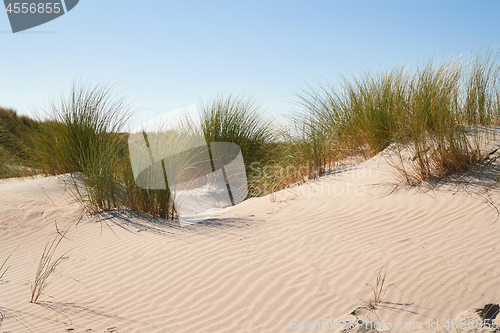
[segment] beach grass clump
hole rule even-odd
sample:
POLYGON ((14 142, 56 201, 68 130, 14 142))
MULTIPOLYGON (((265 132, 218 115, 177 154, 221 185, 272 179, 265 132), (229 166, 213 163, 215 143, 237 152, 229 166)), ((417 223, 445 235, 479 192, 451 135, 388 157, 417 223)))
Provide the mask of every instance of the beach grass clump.
POLYGON ((499 82, 500 66, 499 61, 500 53, 489 52, 484 54, 478 53, 475 58, 471 59, 467 69, 465 85, 465 98, 463 106, 463 122, 470 124, 475 124, 483 126, 488 126, 492 124, 498 124, 500 113, 500 95, 499 82))
POLYGON ((486 156, 485 146, 491 136, 491 126, 498 125, 498 102, 497 97, 499 90, 499 64, 494 56, 483 57, 478 54, 474 59, 457 58, 437 66, 430 63, 418 71, 411 83, 412 95, 409 120, 404 139, 413 156, 409 162, 401 160, 397 167, 407 184, 414 184, 431 178, 442 178, 452 174, 460 174, 466 171, 473 165, 480 163, 486 156))
POLYGON ((26 174, 19 166, 19 162, 17 158, 11 153, 4 148, 5 147, 0 146, 0 179, 25 176, 26 174))
POLYGON ((405 118, 408 102, 408 87, 406 83, 408 79, 408 75, 403 68, 397 68, 393 70, 376 75, 367 72, 361 79, 352 82, 345 80, 343 96, 339 107, 343 115, 342 131, 342 136, 348 139, 350 146, 367 156, 371 156, 385 149, 392 142, 397 139, 401 131, 400 122, 405 118))
MULTIPOLYGON (((445 177, 452 174, 459 174, 485 159, 484 147, 490 136, 490 127, 498 124, 500 97, 498 52, 485 55, 479 53, 471 59, 463 56, 436 64, 432 59, 424 66, 411 70, 400 67, 377 74, 365 73, 359 78, 342 80, 340 87, 321 85, 317 91, 304 92, 300 97, 300 103, 305 111, 299 119, 301 129, 296 137, 306 148, 299 148, 303 152, 309 152, 310 157, 303 159, 302 163, 312 163, 316 170, 328 169, 333 161, 342 159, 350 155, 358 155, 368 158, 391 146, 395 148, 398 158, 394 165, 404 183, 415 184, 428 179, 445 177)), ((293 147, 302 147, 298 143, 293 147)))
POLYGON ((342 131, 343 115, 339 107, 340 101, 339 93, 320 84, 319 93, 312 90, 299 97, 301 105, 304 111, 293 118, 293 127, 289 130, 283 133, 284 141, 289 143, 288 148, 287 156, 289 160, 295 167, 298 171, 299 178, 305 176, 310 180, 322 175, 324 171, 330 167, 332 162, 338 159, 338 151, 339 145, 338 138, 342 136, 342 131), (299 170, 308 170, 306 175, 299 170))
POLYGON ((130 161, 127 142, 129 134, 122 131, 131 114, 131 108, 123 99, 117 96, 113 88, 101 85, 94 86, 84 84, 74 85, 69 95, 54 103, 51 111, 40 127, 39 131, 28 133, 26 147, 31 165, 47 175, 64 175, 72 194, 91 213, 107 210, 125 208, 164 218, 171 218, 175 215, 169 190, 153 190, 140 188, 135 182, 130 161))
POLYGON ((331 171, 334 163, 339 160, 339 153, 336 133, 332 129, 338 130, 339 116, 337 111, 334 91, 324 99, 318 97, 318 93, 312 92, 308 95, 301 96, 301 105, 304 110, 288 118, 288 123, 277 130, 272 145, 271 143, 266 165, 259 169, 253 169, 255 176, 255 181, 260 180, 265 191, 261 192, 263 195, 283 189, 295 184, 299 184, 316 178, 331 171))
POLYGON ((69 96, 61 98, 59 102, 53 104, 51 112, 38 131, 28 133, 27 145, 26 149, 32 165, 48 175, 70 174, 68 180, 71 184, 77 199, 83 202, 90 211, 97 211, 119 207, 117 177, 116 172, 123 156, 123 138, 118 134, 130 116, 130 110, 123 100, 114 97, 112 88, 101 86, 92 87, 84 84, 80 86, 74 86, 69 96))
POLYGON ((402 66, 390 71, 378 74, 366 73, 360 78, 350 80, 343 78, 340 85, 336 86, 320 84, 318 90, 309 86, 309 91, 303 91, 298 97, 303 111, 294 118, 295 130, 292 135, 288 135, 286 141, 291 143, 292 150, 288 155, 293 157, 298 164, 297 169, 304 170, 304 165, 309 170, 307 179, 315 178, 331 171, 335 166, 360 157, 369 158, 388 147, 391 143, 400 139, 402 130, 400 123, 405 120, 409 100, 408 73, 402 66))
POLYGON ((39 262, 34 281, 31 286, 31 296, 30 303, 35 303, 39 298, 43 292, 50 282, 49 278, 61 262, 66 254, 54 257, 56 251, 59 245, 69 230, 69 226, 62 231, 59 231, 56 223, 56 230, 58 230, 57 236, 47 242, 39 262))
POLYGON ((271 120, 263 115, 260 104, 255 99, 238 96, 227 95, 218 97, 203 106, 200 120, 201 130, 207 142, 228 142, 236 144, 240 147, 246 170, 249 187, 249 196, 258 196, 267 191, 263 186, 266 186, 264 180, 258 175, 267 165, 274 165, 272 162, 277 146, 271 120))
POLYGON ((54 103, 48 118, 44 122, 45 126, 41 128, 40 134, 30 138, 34 162, 48 174, 61 174, 75 172, 79 172, 92 167, 103 167, 108 157, 114 157, 121 148, 118 134, 130 116, 129 108, 122 99, 118 99, 113 96, 113 89, 105 86, 97 86, 93 87, 85 84, 79 86, 74 85, 69 96, 61 98, 59 102, 54 103), (104 156, 98 160, 96 156, 104 156))
POLYGON ((286 175, 285 179, 290 179, 293 183, 294 181, 303 182, 316 178, 324 174, 330 162, 335 155, 334 146, 331 141, 332 137, 327 132, 323 131, 320 125, 313 119, 306 117, 302 119, 294 119, 294 126, 292 131, 281 132, 282 141, 281 148, 276 154, 276 159, 280 161, 282 169, 286 170, 286 175))
POLYGON ((477 163, 468 143, 463 126, 460 122, 460 84, 463 74, 463 67, 460 60, 456 59, 436 66, 431 61, 422 68, 417 70, 408 83, 411 93, 408 106, 408 113, 405 123, 401 123, 402 132, 399 140, 411 153, 411 158, 409 162, 402 159, 399 153, 400 161, 395 166, 407 184, 417 183, 433 177, 444 177, 450 174, 463 172, 472 164, 477 163))
POLYGON ((173 219, 176 215, 172 196, 167 184, 167 189, 149 189, 141 188, 135 181, 128 150, 127 140, 125 140, 123 149, 121 162, 118 166, 117 173, 117 184, 119 184, 119 196, 121 206, 134 211, 146 213, 154 217, 160 217, 166 219, 173 219))
POLYGON ((24 144, 23 139, 23 133, 30 131, 35 131, 40 127, 40 123, 26 116, 19 116, 15 110, 11 109, 7 109, 0 107, 0 146, 16 154, 22 155, 25 152, 21 149, 24 144))
POLYGON ((274 134, 271 127, 271 121, 263 115, 260 104, 255 99, 229 95, 228 96, 215 98, 212 102, 208 103, 203 106, 200 123, 201 123, 201 129, 207 142, 230 142, 236 144, 240 147, 246 167, 253 162, 262 162, 269 157, 270 144, 273 140, 274 134))
POLYGON ((327 138, 331 146, 340 158, 350 154, 361 154, 366 157, 370 157, 384 149, 397 138, 400 130, 399 122, 404 118, 408 102, 408 74, 401 66, 391 71, 378 74, 366 73, 360 78, 350 80, 343 78, 339 87, 320 85, 317 92, 312 90, 299 95, 300 103, 307 112, 307 116, 302 118, 308 119, 308 127, 312 136, 327 138), (338 152, 344 152, 340 156, 338 152))

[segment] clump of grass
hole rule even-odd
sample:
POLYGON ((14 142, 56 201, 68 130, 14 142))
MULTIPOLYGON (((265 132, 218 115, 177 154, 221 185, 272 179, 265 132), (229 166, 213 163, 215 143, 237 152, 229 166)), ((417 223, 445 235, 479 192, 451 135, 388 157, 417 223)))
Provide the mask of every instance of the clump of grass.
POLYGON ((340 135, 340 118, 336 103, 337 97, 333 91, 324 99, 316 93, 311 93, 307 96, 302 96, 301 106, 305 107, 303 111, 289 118, 290 123, 278 130, 274 140, 270 147, 267 163, 258 168, 251 168, 254 174, 252 185, 256 185, 257 193, 265 195, 298 184, 311 180, 331 172, 346 153, 340 150, 341 143, 338 139, 340 135))
POLYGON ((121 206, 131 210, 144 212, 154 217, 156 216, 167 219, 173 219, 175 216, 175 211, 172 196, 167 184, 167 189, 145 189, 138 186, 135 181, 128 151, 128 144, 124 148, 122 158, 117 170, 117 181, 120 186, 119 193, 120 202, 121 206))
POLYGON ((257 196, 265 191, 261 188, 263 187, 262 178, 256 176, 255 171, 259 171, 271 164, 276 145, 274 141, 275 135, 273 131, 271 121, 263 115, 260 104, 255 99, 229 95, 216 98, 211 102, 204 105, 202 110, 200 122, 201 126, 201 130, 207 142, 230 142, 239 146, 241 150, 247 174, 247 178, 249 183, 249 196, 257 196))
POLYGON ((169 190, 151 190, 138 187, 133 176, 127 144, 128 134, 120 132, 131 115, 131 109, 122 98, 117 97, 114 88, 101 85, 75 84, 69 94, 53 104, 49 113, 39 121, 40 125, 37 131, 27 131, 23 137, 25 144, 22 149, 27 157, 27 164, 46 175, 57 175, 66 174, 66 180, 73 195, 90 213, 120 208, 126 208, 165 218, 173 218, 174 210, 169 190))
POLYGON ((372 297, 367 301, 362 301, 366 303, 368 308, 372 310, 376 308, 376 306, 382 302, 385 295, 389 287, 395 286, 392 284, 385 286, 386 277, 387 269, 383 270, 384 268, 382 266, 377 275, 375 285, 369 284, 372 291, 372 297))
POLYGON ((323 131, 319 122, 306 116, 304 119, 294 119, 294 128, 295 136, 287 132, 282 132, 282 136, 287 144, 283 145, 283 152, 281 158, 288 170, 291 165, 295 173, 287 175, 293 177, 292 179, 298 181, 304 181, 316 178, 326 173, 326 170, 330 170, 331 161, 335 159, 335 151, 331 141, 332 137, 329 133, 323 131))
POLYGON ((38 151, 34 153, 33 159, 37 166, 41 168, 48 174, 59 174, 83 171, 90 168, 104 167, 107 159, 115 157, 119 147, 120 138, 116 135, 121 129, 129 118, 131 112, 123 99, 115 98, 113 88, 99 85, 93 87, 87 84, 76 85, 75 83, 69 95, 54 103, 40 135, 31 138, 31 142, 38 151))
POLYGON ((123 157, 124 142, 119 132, 130 116, 130 111, 123 99, 115 98, 113 89, 105 86, 91 86, 84 84, 80 86, 74 85, 70 95, 53 104, 49 118, 45 120, 39 132, 29 133, 27 150, 31 159, 31 163, 48 175, 71 174, 69 179, 76 197, 80 201, 91 211, 105 210, 119 207, 117 176, 117 171, 123 157))
POLYGON ((342 116, 339 112, 338 105, 338 96, 335 91, 327 91, 326 86, 320 86, 320 93, 313 92, 307 93, 303 96, 299 96, 301 100, 300 103, 305 110, 292 119, 293 123, 291 130, 287 130, 282 133, 283 141, 288 143, 286 152, 287 164, 293 165, 296 169, 297 178, 303 181, 321 176, 326 170, 330 170, 333 161, 338 160, 338 137, 340 136, 342 116))
POLYGON ((271 123, 269 119, 263 116, 260 105, 255 99, 229 95, 225 97, 218 97, 211 102, 203 106, 201 117, 201 129, 207 142, 229 142, 237 144, 240 148, 246 165, 250 165, 253 162, 262 162, 268 157, 269 151, 269 144, 273 141, 274 133, 272 132, 271 123))
MULTIPOLYGON (((290 143, 288 156, 294 161, 297 170, 308 170, 306 179, 313 179, 326 173, 330 173, 338 164, 351 163, 362 158, 369 158, 381 151, 400 138, 401 129, 399 124, 405 117, 404 113, 407 109, 409 90, 407 83, 409 76, 408 72, 402 67, 398 67, 393 70, 379 74, 366 73, 361 78, 349 80, 344 77, 339 88, 320 83, 318 90, 309 86, 309 91, 304 91, 298 95, 299 103, 303 111, 295 117, 293 134, 288 134, 285 141, 290 143)), ((302 171, 298 176, 303 177, 302 171)))
POLYGON ((15 167, 17 163, 17 162, 14 156, 7 151, 4 147, 0 146, 0 179, 5 178, 9 178, 18 176, 22 176, 22 174, 21 173, 17 173, 15 167))
POLYGON ((390 143, 394 141, 400 131, 399 122, 404 116, 408 101, 408 88, 406 84, 409 77, 407 72, 401 66, 391 71, 378 74, 366 73, 361 78, 349 80, 344 77, 340 89, 332 86, 320 85, 318 93, 313 90, 299 95, 300 103, 307 111, 312 135, 330 139, 335 151, 344 153, 337 155, 341 158, 351 154, 361 154, 366 157, 370 157, 387 147, 390 143))
POLYGON ((35 303, 39 298, 44 290, 50 282, 48 279, 55 270, 62 260, 66 254, 64 254, 58 257, 54 258, 54 255, 58 246, 69 230, 69 225, 65 230, 61 232, 58 229, 56 223, 56 230, 58 230, 57 236, 51 241, 49 240, 45 246, 44 250, 40 259, 34 282, 32 283, 31 290, 31 296, 30 303, 35 303))
POLYGON ((400 67, 377 74, 365 73, 362 77, 343 81, 340 89, 321 85, 318 92, 311 90, 300 95, 300 103, 306 111, 300 118, 303 128, 296 137, 305 144, 298 151, 308 152, 311 157, 304 158, 303 162, 311 163, 319 174, 330 166, 332 162, 353 154, 370 157, 393 144, 399 159, 394 165, 405 183, 415 184, 431 178, 440 178, 465 172, 470 166, 481 162, 485 156, 483 149, 489 137, 489 126, 497 125, 500 106, 500 65, 497 53, 492 52, 483 57, 480 53, 471 59, 460 57, 436 65, 432 59, 426 65, 413 71, 400 67), (404 152, 410 153, 410 158, 403 158, 404 152))
POLYGON ((403 138, 408 143, 407 147, 413 156, 409 163, 401 159, 397 167, 407 184, 415 184, 430 178, 442 178, 452 174, 461 174, 467 170, 473 165, 480 163, 485 157, 484 147, 489 137, 489 126, 496 125, 495 114, 499 111, 495 96, 499 90, 499 64, 491 62, 495 59, 489 56, 483 59, 478 55, 475 60, 467 63, 461 58, 455 59, 438 66, 434 66, 430 63, 417 73, 411 84, 412 96, 410 108, 409 127, 406 131, 410 134, 403 138))

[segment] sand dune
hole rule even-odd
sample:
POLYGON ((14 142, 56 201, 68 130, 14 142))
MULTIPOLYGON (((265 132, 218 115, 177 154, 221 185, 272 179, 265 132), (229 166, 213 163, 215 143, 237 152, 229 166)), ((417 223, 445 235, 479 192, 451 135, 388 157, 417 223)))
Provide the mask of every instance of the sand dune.
POLYGON ((0 283, 0 332, 309 332, 334 331, 327 324, 354 318, 350 313, 357 309, 358 316, 393 323, 423 323, 422 330, 407 327, 406 331, 438 331, 428 325, 430 320, 438 320, 442 324, 465 312, 500 300, 500 219, 493 203, 500 203, 500 195, 497 189, 490 190, 488 199, 476 172, 438 184, 395 189, 395 174, 386 161, 387 153, 382 153, 366 162, 276 194, 248 200, 213 220, 183 228, 173 223, 139 217, 124 211, 109 212, 90 217, 86 216, 76 225, 83 213, 64 188, 62 177, 0 181, 0 263, 10 254, 9 269, 0 283), (68 252, 52 276, 53 280, 35 305, 30 303, 30 282, 34 279, 39 259, 49 238, 57 235, 55 224, 60 228, 72 224, 56 253, 68 252), (374 284, 381 266, 387 268, 386 285, 393 284, 373 312, 363 308, 371 296, 370 283, 374 284), (320 321, 322 329, 300 329, 320 321))

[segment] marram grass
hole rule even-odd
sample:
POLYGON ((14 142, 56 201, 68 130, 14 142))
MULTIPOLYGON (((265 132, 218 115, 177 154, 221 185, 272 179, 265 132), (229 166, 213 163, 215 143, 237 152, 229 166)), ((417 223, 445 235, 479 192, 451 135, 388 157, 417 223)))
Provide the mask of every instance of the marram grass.
MULTIPOLYGON (((367 72, 353 79, 343 78, 336 87, 324 84, 299 94, 300 111, 293 116, 291 124, 277 128, 264 113, 256 100, 234 95, 221 96, 204 104, 199 119, 185 122, 178 130, 203 133, 207 142, 221 141, 236 143, 241 149, 246 169, 250 196, 261 196, 327 174, 347 159, 371 157, 390 146, 397 156, 392 162, 403 183, 416 184, 429 179, 462 173, 485 158, 484 148, 491 136, 491 127, 499 124, 500 108, 500 71, 498 53, 489 52, 471 57, 464 56, 438 63, 432 60, 422 66, 408 69, 403 66, 377 73, 367 72)), ((0 177, 17 176, 36 172, 51 175, 67 174, 75 196, 91 212, 120 208, 130 209, 165 218, 175 218, 174 203, 169 189, 163 190, 147 190, 139 188, 134 180, 127 145, 128 134, 122 130, 131 113, 130 107, 107 86, 74 85, 70 94, 54 104, 47 118, 32 123, 25 118, 20 122, 11 111, 3 111, 6 121, 0 122, 0 177), (12 126, 12 118, 23 125, 12 126)))
POLYGON ((57 225, 56 223, 57 236, 47 242, 39 262, 34 281, 31 285, 31 296, 30 303, 36 303, 39 298, 50 282, 49 278, 55 270, 62 260, 66 254, 59 256, 54 258, 55 253, 59 245, 69 230, 69 226, 64 230, 62 232, 57 229, 57 225))
POLYGON ((308 150, 315 151, 314 147, 318 145, 315 138, 332 136, 319 141, 329 144, 322 154, 314 157, 316 168, 329 168, 323 163, 335 151, 345 153, 337 155, 341 158, 350 152, 371 157, 394 143, 400 158, 394 165, 406 184, 414 184, 432 178, 440 178, 465 172, 470 166, 481 162, 485 158, 484 144, 488 139, 489 127, 498 124, 500 94, 498 55, 492 54, 485 56, 478 55, 470 59, 461 57, 437 64, 431 60, 427 64, 412 71, 400 68, 378 74, 367 73, 360 78, 344 81, 340 90, 320 85, 319 93, 314 91, 300 95, 301 103, 307 112, 300 120, 305 125, 301 135, 309 139, 308 150), (411 152, 410 162, 404 159, 401 153, 405 149, 411 152))

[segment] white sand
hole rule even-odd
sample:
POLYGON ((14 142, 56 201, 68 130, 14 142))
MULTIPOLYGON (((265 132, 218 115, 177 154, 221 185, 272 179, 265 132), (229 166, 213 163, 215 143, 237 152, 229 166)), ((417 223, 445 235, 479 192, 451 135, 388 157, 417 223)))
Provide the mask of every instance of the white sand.
MULTIPOLYGON (((405 329, 408 331, 437 331, 427 325, 432 317, 443 323, 466 311, 500 301, 500 221, 497 211, 479 194, 483 189, 475 177, 465 177, 435 189, 422 186, 392 192, 395 176, 381 154, 355 168, 270 196, 248 200, 214 220, 184 228, 136 217, 123 211, 84 219, 75 227, 82 211, 65 191, 58 177, 0 181, 0 263, 13 252, 7 266, 11 266, 0 283, 0 332, 314 332, 331 331, 324 326, 327 321, 348 320, 348 315, 371 298, 369 283, 374 284, 378 271, 382 266, 387 268, 386 285, 394 283, 374 312, 366 314, 373 320, 407 323, 422 322, 424 330, 405 329), (30 304, 30 284, 34 279, 39 259, 49 238, 56 236, 55 222, 60 228, 74 223, 56 253, 69 252, 52 275, 52 281, 36 304, 30 304), (300 322, 322 322, 323 328, 314 330, 299 329, 300 322)), ((495 189, 490 191, 491 201, 500 204, 500 193, 495 189)))

